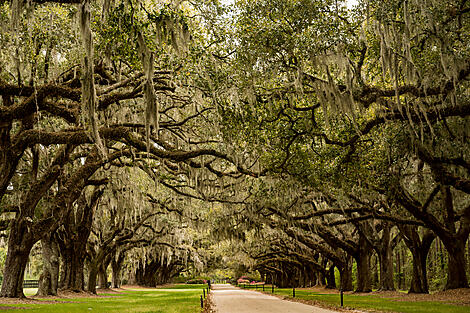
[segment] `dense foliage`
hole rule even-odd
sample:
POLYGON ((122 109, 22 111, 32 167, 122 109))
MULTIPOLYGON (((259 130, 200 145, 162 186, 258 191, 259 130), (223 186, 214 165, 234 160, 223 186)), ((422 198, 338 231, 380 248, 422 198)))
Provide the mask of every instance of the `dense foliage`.
POLYGON ((470 5, 467 1, 367 0, 357 2, 300 0, 290 1, 245 0, 227 6, 218 1, 104 0, 22 1, 0 2, 0 123, 0 184, 1 228, 5 238, 2 259, 4 267, 1 297, 23 297, 22 284, 28 260, 41 268, 39 294, 56 294, 59 288, 96 292, 96 284, 105 289, 111 265, 113 286, 120 286, 123 275, 128 282, 149 286, 165 283, 181 273, 191 277, 202 273, 227 276, 257 272, 258 277, 281 286, 320 284, 368 293, 373 287, 388 290, 408 288, 410 292, 427 292, 431 288, 468 288, 470 215, 469 137, 470 5))

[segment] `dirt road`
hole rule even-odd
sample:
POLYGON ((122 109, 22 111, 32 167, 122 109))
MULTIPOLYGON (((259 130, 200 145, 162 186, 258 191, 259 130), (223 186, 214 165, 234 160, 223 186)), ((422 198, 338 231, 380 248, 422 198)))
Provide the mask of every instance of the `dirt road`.
POLYGON ((239 289, 227 284, 214 284, 212 289, 212 298, 218 313, 334 313, 335 311, 328 310, 300 303, 283 300, 276 297, 260 293, 260 292, 239 289))

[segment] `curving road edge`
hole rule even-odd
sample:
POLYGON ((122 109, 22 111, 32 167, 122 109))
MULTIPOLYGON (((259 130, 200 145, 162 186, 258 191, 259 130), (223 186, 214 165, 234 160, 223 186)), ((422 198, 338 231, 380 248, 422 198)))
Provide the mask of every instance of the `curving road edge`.
POLYGON ((240 289, 228 284, 214 284, 212 287, 212 299, 215 306, 216 312, 221 313, 334 313, 337 312, 305 304, 283 300, 273 296, 254 291, 240 289))

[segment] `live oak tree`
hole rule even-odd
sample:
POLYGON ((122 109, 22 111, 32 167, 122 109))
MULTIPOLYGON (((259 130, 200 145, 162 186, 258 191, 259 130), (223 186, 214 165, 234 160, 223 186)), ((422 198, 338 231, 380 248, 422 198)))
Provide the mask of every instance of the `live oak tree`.
MULTIPOLYGON (((352 192, 360 202, 381 205, 378 212, 396 224, 421 225, 431 230, 443 241, 448 253, 450 264, 446 288, 468 287, 465 269, 465 243, 468 239, 468 161, 465 157, 468 149, 468 88, 469 62, 467 41, 469 22, 467 1, 446 2, 388 1, 363 1, 351 11, 339 2, 296 1, 292 2, 244 1, 240 3, 234 32, 238 40, 231 74, 238 79, 236 87, 230 88, 231 101, 221 102, 226 132, 253 146, 269 171, 293 177, 310 187, 325 186, 326 191, 339 190, 339 197, 352 192), (391 202, 382 206, 382 201, 391 202)), ((369 214, 355 214, 353 218, 361 220, 375 218, 369 214)), ((421 278, 422 286, 409 291, 426 292, 425 281, 421 278)), ((391 250, 375 245, 378 254, 391 250)), ((364 233, 364 226, 362 221, 357 230, 364 233)), ((370 250, 374 245, 364 238, 370 250)), ((415 256, 417 265, 422 257, 415 256)), ((390 252, 384 261, 390 262, 390 252)))
POLYGON ((332 274, 338 268, 344 288, 351 289, 351 257, 358 266, 357 291, 371 291, 370 258, 376 253, 380 268, 380 289, 394 290, 392 252, 402 238, 413 258, 413 274, 410 292, 427 292, 426 255, 435 237, 444 245, 449 259, 446 289, 467 287, 465 248, 470 231, 468 135, 470 107, 467 82, 470 74, 468 1, 366 0, 349 9, 344 1, 238 1, 234 10, 218 5, 216 1, 103 1, 77 0, 27 1, 0 2, 1 43, 0 62, 0 203, 2 207, 2 227, 9 235, 1 297, 21 297, 24 271, 32 246, 41 240, 45 260, 40 292, 56 294, 58 275, 65 288, 84 289, 83 263, 86 258, 89 269, 88 289, 93 292, 98 275, 104 287, 106 267, 111 263, 119 277, 119 263, 132 259, 134 272, 145 285, 162 282, 181 269, 190 251, 196 265, 201 254, 192 246, 211 247, 205 240, 192 241, 191 233, 178 233, 188 244, 187 249, 177 250, 177 237, 161 228, 163 222, 212 228, 213 240, 237 239, 245 268, 257 268, 264 273, 276 273, 284 286, 289 276, 318 274, 317 279, 333 287, 332 274), (149 180, 166 192, 155 193, 150 188, 130 194, 129 184, 149 180), (124 184, 120 179, 126 169, 138 174, 124 184), (57 275, 57 256, 64 258, 62 274, 57 275), (146 265, 161 272, 160 278, 145 272, 146 265), (75 261, 70 258, 71 249, 80 250, 75 261), (255 240, 268 244, 265 250, 255 240), (135 257, 143 252, 149 259, 135 257))
MULTIPOLYGON (((3 24, 9 35, 2 38, 2 45, 15 52, 1 57, 4 64, 0 82, 1 106, 1 188, 2 206, 15 214, 9 228, 9 243, 1 295, 8 297, 23 297, 22 279, 29 253, 33 245, 46 233, 51 233, 66 224, 72 208, 81 206, 80 197, 87 185, 94 185, 94 174, 105 168, 145 157, 156 159, 158 164, 168 161, 175 165, 205 156, 211 159, 210 163, 198 161, 195 166, 200 170, 210 167, 220 170, 217 164, 221 160, 223 169, 235 164, 233 157, 216 149, 221 147, 211 143, 210 132, 204 132, 195 120, 204 121, 212 103, 204 99, 204 93, 197 89, 193 74, 198 71, 197 60, 206 56, 195 49, 190 52, 188 43, 190 27, 180 6, 158 3, 147 8, 148 3, 140 2, 111 6, 105 1, 105 11, 98 10, 98 5, 89 1, 63 1, 61 5, 42 1, 29 3, 14 0, 10 5, 2 2, 3 24), (47 22, 39 18, 32 38, 29 21, 49 11, 53 12, 50 22, 51 28, 40 26, 47 22), (16 189, 17 181, 23 179, 17 169, 26 167, 32 182, 23 190, 16 189), (134 44, 124 51, 113 48, 111 44, 122 47, 130 38, 134 44), (20 200, 11 205, 9 194, 13 194, 20 200), (94 25, 90 22, 101 14, 103 18, 94 25), (78 27, 60 27, 61 23, 71 26, 78 22, 78 27), (33 45, 20 45, 23 38, 33 45), (46 155, 39 154, 38 149, 48 150, 46 155), (111 32, 123 26, 127 31, 111 32), (102 38, 114 38, 108 43, 102 38)), ((192 36, 196 47, 203 37, 192 36)), ((248 173, 238 162, 234 169, 248 173)))

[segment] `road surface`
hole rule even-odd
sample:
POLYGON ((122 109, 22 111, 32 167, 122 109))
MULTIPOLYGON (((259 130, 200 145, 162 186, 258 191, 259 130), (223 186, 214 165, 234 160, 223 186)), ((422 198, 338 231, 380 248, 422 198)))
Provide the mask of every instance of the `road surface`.
POLYGON ((213 301, 216 307, 216 312, 221 313, 304 313, 335 313, 335 311, 328 310, 321 308, 300 303, 283 300, 273 296, 254 291, 240 289, 227 284, 214 284, 211 291, 213 301))

